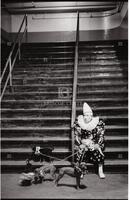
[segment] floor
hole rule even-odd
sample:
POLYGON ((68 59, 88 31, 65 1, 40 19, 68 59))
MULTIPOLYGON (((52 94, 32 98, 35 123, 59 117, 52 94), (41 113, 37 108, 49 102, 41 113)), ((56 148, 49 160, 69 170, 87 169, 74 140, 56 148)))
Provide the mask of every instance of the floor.
POLYGON ((128 199, 128 174, 106 174, 106 178, 104 179, 99 179, 99 177, 95 174, 87 174, 81 182, 82 188, 83 189, 77 190, 75 188, 75 178, 70 177, 66 175, 60 180, 58 188, 53 181, 46 181, 41 184, 34 185, 34 184, 30 186, 19 186, 18 183, 19 178, 20 174, 2 174, 1 177, 1 198, 6 199, 18 199, 22 198, 22 199, 26 198, 33 199, 31 198, 40 199, 62 199, 95 199, 128 199))

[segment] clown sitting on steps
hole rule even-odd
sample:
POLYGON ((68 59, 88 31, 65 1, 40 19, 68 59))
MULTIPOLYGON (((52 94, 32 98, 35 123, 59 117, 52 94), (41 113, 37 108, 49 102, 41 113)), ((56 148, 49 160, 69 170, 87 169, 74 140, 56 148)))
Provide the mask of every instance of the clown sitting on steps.
POLYGON ((97 117, 93 117, 93 113, 91 108, 90 107, 87 103, 84 103, 83 106, 83 115, 79 115, 75 122, 74 123, 72 130, 74 135, 75 140, 75 144, 74 147, 77 152, 75 159, 75 162, 81 162, 92 163, 98 165, 98 174, 100 178, 105 178, 105 175, 103 171, 104 157, 104 156, 103 152, 105 148, 105 144, 104 131, 105 131, 104 127, 105 125, 103 121, 97 117))

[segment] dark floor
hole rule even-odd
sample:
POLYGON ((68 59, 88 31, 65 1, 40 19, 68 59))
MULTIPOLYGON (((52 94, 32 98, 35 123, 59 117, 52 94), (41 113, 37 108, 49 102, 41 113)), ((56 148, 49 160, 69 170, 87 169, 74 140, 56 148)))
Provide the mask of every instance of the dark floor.
POLYGON ((106 178, 104 179, 99 179, 99 177, 95 174, 89 174, 85 176, 81 183, 82 185, 82 189, 78 190, 75 189, 75 178, 70 177, 66 175, 60 180, 59 185, 57 188, 54 183, 55 182, 50 181, 46 181, 41 184, 34 185, 23 187, 18 185, 18 182, 20 174, 2 174, 1 177, 1 197, 5 199, 6 198, 10 198, 15 199, 23 198, 21 199, 27 198, 31 199, 32 198, 40 198, 44 199, 48 198, 55 199, 87 199, 128 199, 128 175, 126 174, 106 174, 106 178))

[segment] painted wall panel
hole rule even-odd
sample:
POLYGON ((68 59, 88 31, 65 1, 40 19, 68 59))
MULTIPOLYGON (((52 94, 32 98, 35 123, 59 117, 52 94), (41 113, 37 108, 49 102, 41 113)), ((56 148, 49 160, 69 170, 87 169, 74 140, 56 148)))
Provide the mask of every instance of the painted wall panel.
MULTIPOLYGON (((65 13, 61 14, 34 14, 36 15, 29 14, 28 17, 28 31, 31 32, 46 32, 65 31, 75 31, 76 29, 76 13, 65 13)), ((101 17, 97 18, 90 18, 87 13, 85 14, 80 13, 80 30, 97 30, 110 29, 114 28, 119 27, 122 21, 121 15, 119 12, 118 14, 102 18, 101 17)), ((12 32, 17 32, 18 30, 23 17, 22 15, 13 15, 11 16, 12 22, 12 32)))
POLYGON ((11 16, 6 10, 2 9, 1 12, 1 28, 5 31, 9 33, 13 31, 12 30, 11 27, 12 29, 11 16))

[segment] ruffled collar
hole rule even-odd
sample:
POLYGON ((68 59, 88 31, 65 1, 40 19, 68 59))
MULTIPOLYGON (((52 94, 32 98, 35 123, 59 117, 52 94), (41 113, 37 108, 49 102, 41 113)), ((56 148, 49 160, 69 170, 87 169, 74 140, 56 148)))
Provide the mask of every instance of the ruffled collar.
POLYGON ((91 121, 89 123, 85 123, 84 120, 84 119, 83 115, 79 115, 78 118, 78 125, 84 130, 90 131, 94 129, 97 125, 99 122, 99 117, 93 117, 91 121))

